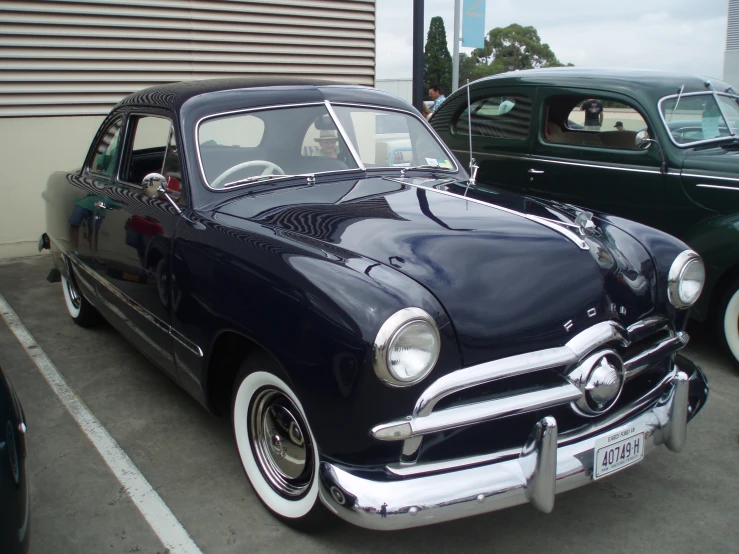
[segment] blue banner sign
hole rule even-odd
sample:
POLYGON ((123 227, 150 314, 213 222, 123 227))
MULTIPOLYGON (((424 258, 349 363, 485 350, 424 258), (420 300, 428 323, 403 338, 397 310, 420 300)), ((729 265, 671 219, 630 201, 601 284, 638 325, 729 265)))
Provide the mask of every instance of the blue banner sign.
POLYGON ((462 46, 467 47, 480 48, 484 48, 485 26, 485 8, 486 0, 463 0, 462 35, 462 46))

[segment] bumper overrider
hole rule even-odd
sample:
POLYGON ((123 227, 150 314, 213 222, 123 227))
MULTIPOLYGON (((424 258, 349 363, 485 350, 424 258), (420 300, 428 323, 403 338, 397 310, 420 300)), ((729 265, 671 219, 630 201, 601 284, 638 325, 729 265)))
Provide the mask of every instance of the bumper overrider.
MULTIPOLYGON (((396 530, 432 524, 485 513, 529 502, 540 511, 547 513, 553 510, 555 495, 587 484, 594 480, 595 447, 629 429, 643 430, 645 455, 662 445, 676 453, 682 450, 686 440, 687 423, 704 406, 708 393, 707 380, 698 366, 675 352, 687 343, 687 334, 672 334, 624 363, 623 373, 626 381, 659 360, 669 359, 669 369, 662 380, 648 395, 606 414, 580 429, 559 434, 556 418, 545 416, 535 424, 528 437, 521 437, 522 447, 461 460, 420 464, 407 461, 385 467, 390 479, 373 480, 333 462, 322 460, 320 465, 321 499, 328 508, 346 521, 361 527, 378 530, 396 530)), ((511 358, 447 376, 431 385, 420 398, 412 415, 403 422, 392 422, 373 428, 373 435, 381 440, 404 440, 404 456, 418 449, 424 434, 434 430, 461 426, 515 415, 566 401, 575 405, 578 400, 572 390, 558 387, 535 397, 516 397, 433 412, 433 406, 445 395, 462 388, 524 372, 520 365, 531 362, 531 356, 511 358), (466 421, 461 417, 464 412, 470 417, 466 421)), ((576 363, 616 338, 626 345, 639 339, 663 323, 656 320, 624 330, 611 324, 577 337, 567 345, 576 363)), ((560 348, 536 353, 533 371, 557 365, 568 354, 560 348)))

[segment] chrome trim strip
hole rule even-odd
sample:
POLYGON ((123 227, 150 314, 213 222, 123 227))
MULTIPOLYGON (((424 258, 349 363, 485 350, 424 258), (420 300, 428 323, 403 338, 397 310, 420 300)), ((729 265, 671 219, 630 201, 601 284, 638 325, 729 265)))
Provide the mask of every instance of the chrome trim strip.
POLYGON ((612 341, 617 341, 624 345, 628 345, 630 341, 628 333, 620 324, 610 320, 598 323, 584 330, 567 342, 566 347, 573 352, 574 356, 578 360, 582 358, 587 354, 599 348, 612 341))
MULTIPOLYGON (((696 187, 703 188, 708 188, 726 190, 730 190, 735 192, 739 192, 739 187, 722 186, 718 185, 704 184, 697 184, 696 187)), ((736 180, 739 181, 739 179, 736 180)))
POLYGON ((589 245, 576 234, 561 225, 545 218, 534 216, 480 200, 468 197, 458 194, 433 188, 410 182, 405 182, 406 185, 465 200, 466 201, 486 206, 536 222, 557 232, 567 238, 582 250, 590 250, 589 245))
POLYGON ((684 332, 679 332, 675 337, 671 337, 660 342, 624 363, 625 379, 627 381, 631 379, 652 365, 673 354, 687 345, 689 341, 689 335, 684 332))
MULTIPOLYGON (((690 411, 689 396, 679 390, 682 377, 675 382, 670 381, 671 389, 649 405, 625 419, 577 441, 565 445, 560 438, 555 452, 553 439, 545 446, 546 440, 536 441, 536 433, 532 446, 541 462, 534 465, 534 474, 524 474, 520 459, 511 459, 497 463, 413 478, 387 481, 370 479, 358 476, 325 460, 320 461, 320 499, 338 516, 358 526, 369 529, 388 530, 416 527, 489 512, 528 502, 538 502, 538 509, 546 508, 546 500, 550 498, 548 484, 549 471, 554 465, 554 493, 560 493, 592 483, 596 442, 614 431, 630 426, 644 427, 645 453, 651 452, 669 440, 681 414, 690 411), (553 453, 554 462, 544 463, 548 453, 553 453), (533 493, 540 488, 532 483, 541 482, 541 495, 533 493)), ((704 398, 696 398, 697 406, 704 398)))
POLYGON ((324 100, 324 105, 342 137, 357 165, 362 171, 367 171, 359 155, 339 119, 328 100, 324 100))
POLYGON ((411 437, 443 431, 496 419, 503 418, 562 404, 580 399, 582 395, 581 391, 571 383, 565 383, 560 386, 507 397, 450 408, 431 413, 424 417, 413 418, 409 421, 411 428, 411 437))
POLYGON ((413 412, 413 418, 423 418, 429 416, 438 402, 447 396, 466 389, 498 380, 528 373, 571 364, 577 362, 577 357, 573 351, 566 347, 560 347, 545 350, 522 354, 458 370, 441 377, 424 390, 416 403, 413 412))
POLYGON ((658 331, 665 329, 671 330, 670 320, 668 318, 661 316, 649 316, 629 326, 627 330, 629 339, 632 342, 638 342, 650 335, 658 331))
POLYGON ((689 177, 703 179, 714 179, 739 182, 739 178, 735 178, 719 176, 715 176, 706 174, 698 174, 682 173, 681 176, 685 177, 689 177))
POLYGON ((103 286, 118 298, 128 305, 143 317, 158 327, 199 357, 203 357, 203 351, 198 345, 188 339, 181 333, 153 314, 137 302, 102 278, 93 270, 89 268, 78 259, 68 256, 65 252, 65 256, 73 262, 75 266, 81 269, 90 277, 103 286))
POLYGON ((386 470, 390 473, 397 476, 406 477, 452 470, 475 465, 481 465, 512 458, 517 456, 521 453, 519 448, 499 451, 491 454, 480 455, 437 462, 430 462, 414 464, 390 464, 386 466, 386 470))
POLYGON ((662 173, 658 170, 641 169, 622 167, 603 164, 593 164, 577 162, 574 162, 537 157, 531 157, 526 161, 535 162, 548 163, 581 167, 603 169, 609 169, 613 170, 637 173, 658 174, 662 173))
MULTIPOLYGON (((472 151, 473 156, 482 156, 495 158, 510 159, 527 161, 531 159, 529 156, 520 156, 503 154, 487 152, 472 151)), ((470 152, 468 150, 460 149, 452 149, 452 153, 459 153, 465 155, 469 155, 470 152)))
POLYGON ((170 327, 170 334, 172 337, 197 356, 202 358, 204 354, 201 348, 195 343, 189 339, 183 334, 179 331, 172 327, 170 327))

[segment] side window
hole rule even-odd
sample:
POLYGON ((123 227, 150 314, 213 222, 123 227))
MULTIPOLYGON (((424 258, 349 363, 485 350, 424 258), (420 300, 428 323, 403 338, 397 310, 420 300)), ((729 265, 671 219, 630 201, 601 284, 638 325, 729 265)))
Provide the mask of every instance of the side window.
POLYGON ((165 166, 165 154, 169 157, 169 146, 172 139, 171 134, 172 124, 169 119, 163 117, 149 116, 131 116, 129 126, 132 137, 130 150, 124 160, 120 169, 120 179, 125 182, 133 184, 140 185, 147 174, 152 173, 162 173, 165 166))
POLYGON ((107 128, 105 132, 96 145, 94 150, 94 154, 89 169, 90 172, 107 177, 112 177, 120 148, 121 130, 123 118, 119 118, 107 128))
POLYGON ((518 140, 524 140, 528 137, 531 120, 531 99, 527 96, 516 94, 496 94, 476 101, 458 115, 453 125, 453 133, 464 135, 469 134, 469 125, 471 122, 473 136, 518 140))
POLYGON ((566 96, 553 96, 546 102, 546 118, 543 130, 544 140, 550 143, 607 148, 611 149, 640 150, 636 145, 636 135, 639 131, 648 130, 648 125, 639 111, 632 106, 622 102, 604 97, 566 96))

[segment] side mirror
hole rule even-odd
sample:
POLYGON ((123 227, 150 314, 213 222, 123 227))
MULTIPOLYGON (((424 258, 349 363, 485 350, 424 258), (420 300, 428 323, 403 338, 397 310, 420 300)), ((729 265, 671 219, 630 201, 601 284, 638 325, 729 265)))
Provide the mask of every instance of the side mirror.
POLYGON ((655 140, 650 139, 648 131, 644 130, 637 133, 635 137, 635 145, 637 149, 643 150, 647 150, 655 140))
POLYGON ((158 198, 160 194, 166 191, 167 185, 166 177, 158 173, 149 173, 143 178, 142 184, 145 189, 145 194, 152 198, 158 198))

